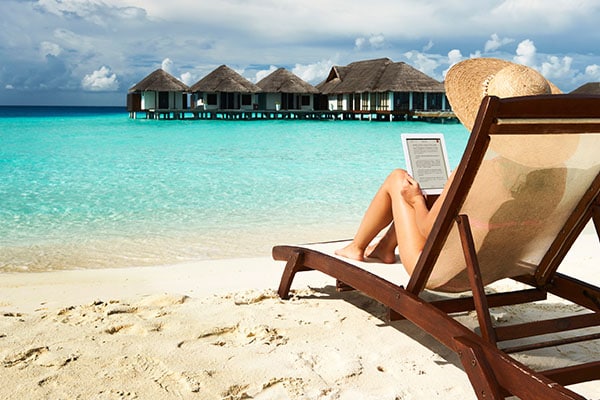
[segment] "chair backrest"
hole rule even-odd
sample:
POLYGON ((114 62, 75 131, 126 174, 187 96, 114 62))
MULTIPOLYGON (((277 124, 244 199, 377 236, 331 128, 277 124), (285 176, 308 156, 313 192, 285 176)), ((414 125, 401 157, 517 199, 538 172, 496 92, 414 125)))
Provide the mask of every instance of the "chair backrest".
POLYGON ((600 96, 553 95, 503 99, 488 97, 483 100, 470 140, 435 224, 407 289, 419 292, 424 288, 456 292, 470 289, 465 260, 455 217, 462 214, 468 216, 483 282, 487 284, 499 279, 528 274, 547 280, 554 272, 574 239, 581 231, 590 215, 590 208, 600 192, 600 96))

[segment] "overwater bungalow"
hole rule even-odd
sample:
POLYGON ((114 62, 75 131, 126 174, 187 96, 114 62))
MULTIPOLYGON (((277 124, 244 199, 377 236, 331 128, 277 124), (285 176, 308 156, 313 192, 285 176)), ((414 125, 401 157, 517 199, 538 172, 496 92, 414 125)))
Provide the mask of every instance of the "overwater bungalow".
POLYGON ((258 82, 257 86, 261 88, 262 92, 259 96, 259 109, 266 110, 290 110, 311 111, 315 109, 315 96, 319 94, 319 90, 310 84, 306 82, 291 72, 283 68, 279 68, 258 82))
POLYGON ((334 66, 325 80, 315 87, 326 97, 327 106, 330 110, 347 111, 349 116, 365 114, 381 117, 399 117, 403 118, 415 116, 424 117, 441 117, 452 116, 452 112, 447 112, 450 104, 446 101, 444 84, 436 80, 403 62, 394 62, 387 58, 354 62, 346 66, 334 66))
POLYGON ((394 62, 387 58, 355 62, 345 66, 333 66, 325 80, 315 87, 284 68, 279 68, 255 84, 225 65, 220 66, 190 87, 161 69, 156 70, 130 89, 127 98, 127 107, 131 118, 136 118, 137 112, 146 112, 146 118, 162 119, 277 119, 281 118, 324 119, 353 119, 400 120, 416 118, 443 121, 454 116, 447 101, 443 84, 403 62, 394 62))
POLYGON ((200 110, 214 111, 219 110, 254 110, 258 101, 257 94, 262 91, 259 87, 248 80, 232 69, 225 65, 221 65, 189 88, 192 95, 193 107, 200 110))
POLYGON ((188 86, 170 74, 161 69, 157 69, 143 79, 138 83, 129 89, 127 97, 127 109, 131 118, 136 118, 137 112, 146 112, 146 117, 151 119, 156 118, 177 119, 182 117, 181 112, 188 108, 188 86))
POLYGON ((575 89, 571 92, 569 93, 575 94, 596 95, 600 95, 600 82, 589 82, 575 89))

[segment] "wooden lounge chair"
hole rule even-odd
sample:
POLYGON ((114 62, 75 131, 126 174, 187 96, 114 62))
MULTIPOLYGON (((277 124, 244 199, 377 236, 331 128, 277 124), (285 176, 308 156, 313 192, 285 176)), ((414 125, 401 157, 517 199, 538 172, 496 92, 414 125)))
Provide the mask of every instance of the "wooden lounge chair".
POLYGON ((457 353, 479 399, 500 399, 513 395, 523 399, 581 399, 585 398, 565 386, 600 379, 600 360, 544 371, 536 371, 517 360, 516 352, 599 339, 600 333, 590 334, 600 323, 600 288, 556 271, 570 248, 591 219, 600 238, 600 96, 546 95, 504 99, 489 96, 483 100, 468 144, 446 198, 413 274, 402 284, 394 283, 353 264, 349 261, 303 246, 277 246, 273 248, 273 259, 287 261, 279 289, 281 298, 288 298, 294 274, 301 271, 317 270, 336 278, 340 288, 353 288, 389 307, 391 317, 406 318, 457 353), (527 303, 545 299, 549 292, 584 308, 586 312, 550 320, 495 326, 489 308, 527 303), (525 285, 525 289, 503 293, 486 293, 484 286, 502 278, 511 278, 525 285), (480 333, 464 326, 449 314, 476 309, 480 333), (548 334, 561 332, 561 337, 511 348, 502 345, 507 341, 548 334), (469 295, 436 301, 426 301, 424 295, 428 289, 445 292, 464 292, 469 295))

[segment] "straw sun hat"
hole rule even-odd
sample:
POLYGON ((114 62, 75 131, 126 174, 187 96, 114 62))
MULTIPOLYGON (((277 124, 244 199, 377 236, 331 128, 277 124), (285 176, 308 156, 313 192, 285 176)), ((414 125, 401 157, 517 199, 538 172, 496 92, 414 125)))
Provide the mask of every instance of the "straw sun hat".
POLYGON ((495 96, 502 98, 546 94, 557 94, 561 92, 557 87, 547 80, 538 72, 528 67, 503 60, 492 58, 476 58, 466 60, 456 64, 448 71, 445 81, 446 95, 456 116, 466 128, 472 130, 474 122, 482 100, 486 95, 495 96))

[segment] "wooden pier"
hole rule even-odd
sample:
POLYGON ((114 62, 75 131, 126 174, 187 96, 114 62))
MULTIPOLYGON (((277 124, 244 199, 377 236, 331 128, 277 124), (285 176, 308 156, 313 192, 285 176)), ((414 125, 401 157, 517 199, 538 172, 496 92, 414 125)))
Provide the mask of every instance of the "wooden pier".
POLYGON ((189 109, 151 109, 142 111, 129 111, 129 118, 136 119, 140 118, 159 120, 354 120, 377 121, 400 121, 417 120, 442 122, 455 120, 455 114, 451 111, 385 111, 356 111, 316 110, 312 111, 298 110, 211 110, 189 109))

